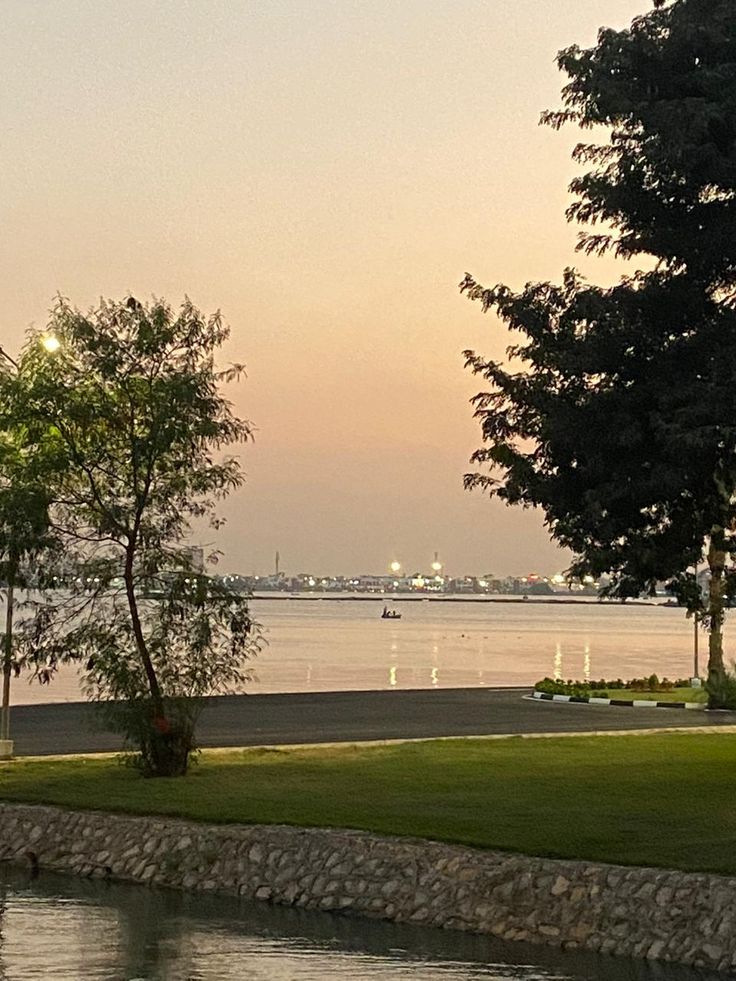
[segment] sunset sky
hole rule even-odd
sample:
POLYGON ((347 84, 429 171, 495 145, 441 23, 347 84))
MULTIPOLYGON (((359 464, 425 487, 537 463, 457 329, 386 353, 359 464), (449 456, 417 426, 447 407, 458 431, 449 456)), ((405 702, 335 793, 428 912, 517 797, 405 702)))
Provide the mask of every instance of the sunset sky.
POLYGON ((450 574, 556 573, 567 563, 533 512, 513 511, 461 489, 468 458, 480 439, 467 401, 480 384, 461 367, 464 348, 500 356, 510 339, 497 322, 458 294, 457 285, 466 270, 486 284, 556 278, 574 262, 592 278, 609 283, 618 274, 612 262, 575 257, 576 230, 563 220, 575 133, 538 127, 539 111, 557 106, 562 79, 553 60, 559 47, 592 43, 601 24, 620 28, 649 8, 648 0, 101 0, 0 0, 0 94, 1 344, 13 352, 30 323, 42 326, 56 291, 86 309, 101 296, 162 296, 176 304, 186 292, 205 312, 220 307, 233 332, 224 359, 246 362, 249 378, 231 392, 237 408, 257 426, 256 441, 242 452, 248 483, 227 502, 223 570, 269 573, 278 548, 284 572, 382 573, 394 557, 409 571, 426 570, 436 550, 450 574))

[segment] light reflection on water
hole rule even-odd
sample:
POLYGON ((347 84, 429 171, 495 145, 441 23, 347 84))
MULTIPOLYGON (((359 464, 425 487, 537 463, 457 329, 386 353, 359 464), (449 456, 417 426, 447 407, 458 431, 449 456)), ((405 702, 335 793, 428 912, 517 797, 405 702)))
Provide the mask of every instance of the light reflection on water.
POLYGON ((0 869, 0 981, 28 981, 52 978, 56 981, 260 981, 334 981, 352 979, 379 981, 586 981, 715 981, 713 975, 638 962, 569 954, 521 945, 501 944, 487 938, 246 903, 209 896, 192 897, 134 886, 112 885, 45 874, 31 884, 19 874, 0 869))
MULTIPOLYGON (((269 644, 255 663, 257 680, 247 687, 252 693, 346 690, 511 686, 531 684, 545 675, 564 678, 632 677, 656 673, 661 677, 689 677, 692 663, 692 627, 678 608, 613 604, 541 602, 422 602, 397 600, 395 606, 403 611, 401 621, 381 620, 382 600, 268 600, 255 598, 251 604, 255 618, 263 624, 269 644)), ((79 700, 80 694, 75 672, 67 668, 50 687, 14 683, 13 698, 16 703, 79 700)), ((732 656, 726 633, 727 657, 732 656)))

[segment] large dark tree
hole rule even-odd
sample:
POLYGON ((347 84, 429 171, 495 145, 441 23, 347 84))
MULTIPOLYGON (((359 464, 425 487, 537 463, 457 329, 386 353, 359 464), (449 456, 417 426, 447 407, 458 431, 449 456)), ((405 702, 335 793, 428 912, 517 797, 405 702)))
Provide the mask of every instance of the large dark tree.
POLYGON ((557 59, 570 80, 563 90, 563 110, 544 114, 543 121, 554 126, 605 127, 603 142, 578 144, 574 158, 590 169, 573 182, 569 218, 582 224, 579 248, 591 254, 612 251, 625 258, 647 257, 651 271, 635 273, 610 290, 589 286, 569 269, 561 285, 530 284, 517 293, 502 285, 487 290, 468 275, 460 288, 523 337, 508 353, 519 370, 466 352, 468 365, 492 384, 474 400, 486 445, 474 455, 474 462, 488 466, 466 477, 467 486, 480 486, 509 503, 541 507, 552 535, 575 553, 572 574, 611 574, 610 594, 625 597, 653 589, 656 580, 667 579, 691 611, 699 615, 710 631, 709 681, 713 705, 721 700, 724 677, 722 626, 728 598, 736 591, 733 568, 736 522, 736 11, 731 0, 679 0, 668 5, 661 2, 623 31, 602 30, 593 49, 568 48, 557 59), (690 568, 705 555, 710 569, 710 593, 703 602, 690 568))
POLYGON ((129 297, 83 314, 59 299, 49 325, 60 346, 54 358, 42 357, 33 336, 16 373, 17 418, 23 417, 27 441, 54 464, 56 473, 49 511, 52 527, 76 561, 69 588, 55 605, 38 610, 32 656, 38 673, 46 678, 61 660, 77 660, 85 664, 87 689, 138 751, 135 759, 146 775, 177 775, 186 772, 202 696, 237 688, 247 679, 246 660, 258 647, 246 600, 203 572, 188 545, 192 521, 219 523, 216 503, 243 482, 242 470, 231 450, 250 436, 250 426, 235 415, 220 386, 238 373, 238 367, 219 373, 213 361, 229 332, 218 314, 206 318, 187 300, 177 312, 159 300, 146 306, 129 297))

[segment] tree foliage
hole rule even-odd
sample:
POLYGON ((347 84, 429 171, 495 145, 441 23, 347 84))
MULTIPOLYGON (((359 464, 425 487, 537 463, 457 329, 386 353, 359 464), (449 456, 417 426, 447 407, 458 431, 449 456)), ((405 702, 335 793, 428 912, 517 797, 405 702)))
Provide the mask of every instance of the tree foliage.
POLYGON ((655 257, 670 272, 684 272, 704 286, 732 288, 736 265, 736 211, 734 207, 736 118, 736 20, 730 0, 676 0, 635 19, 628 30, 601 29, 596 46, 585 51, 574 45, 558 54, 558 65, 570 78, 563 90, 563 109, 542 115, 545 122, 556 127, 572 122, 585 129, 605 126, 610 135, 606 143, 580 143, 573 152, 576 161, 594 167, 572 181, 571 190, 576 197, 567 217, 597 229, 581 231, 580 247, 587 252, 612 249, 626 258, 644 254, 655 257))
POLYGON ((0 740, 10 741, 10 690, 12 677, 19 674, 24 630, 29 624, 24 614, 24 604, 18 604, 17 591, 43 580, 42 559, 49 561, 60 544, 50 525, 49 514, 53 465, 43 454, 35 453, 29 445, 23 419, 15 418, 12 410, 17 379, 15 373, 16 363, 5 355, 6 362, 0 370, 0 580, 4 587, 5 612, 2 639, 2 694, 0 710, 0 740))
POLYGON ((245 661, 257 651, 258 641, 245 598, 208 579, 194 564, 188 541, 192 520, 218 525, 217 504, 244 480, 238 459, 227 451, 250 438, 250 425, 235 416, 220 387, 240 374, 239 366, 219 373, 213 359, 229 332, 218 313, 206 319, 187 299, 177 312, 162 300, 145 305, 130 297, 122 301, 105 301, 86 315, 59 298, 48 326, 61 345, 54 359, 41 357, 33 337, 19 366, 17 400, 36 451, 56 460, 57 476, 50 511, 52 524, 75 559, 74 590, 59 603, 39 609, 32 648, 37 671, 50 672, 63 660, 76 659, 85 662, 88 692, 106 703, 106 713, 138 748, 137 761, 147 775, 173 775, 186 772, 201 697, 238 686, 248 678, 245 661))
POLYGON ((542 120, 556 127, 571 122, 585 129, 605 126, 606 142, 578 144, 574 158, 591 168, 573 181, 569 218, 582 224, 579 248, 590 253, 611 250, 626 258, 648 256, 653 268, 632 274, 608 290, 585 283, 573 270, 566 270, 562 284, 529 284, 518 293, 501 284, 488 290, 466 275, 460 289, 523 337, 508 351, 512 367, 466 352, 467 365, 491 384, 473 400, 485 444, 472 458, 482 469, 466 477, 468 487, 481 487, 509 503, 541 507, 553 537, 575 552, 572 575, 610 573, 610 594, 626 597, 654 588, 655 581, 671 577, 675 591, 711 627, 710 674, 723 676, 721 626, 728 594, 735 592, 731 561, 736 513, 736 194, 736 20, 730 0, 679 0, 657 6, 623 31, 601 30, 595 48, 566 48, 557 60, 568 76, 562 110, 545 114, 542 120), (706 550, 711 569, 710 593, 705 604, 689 569, 706 550))

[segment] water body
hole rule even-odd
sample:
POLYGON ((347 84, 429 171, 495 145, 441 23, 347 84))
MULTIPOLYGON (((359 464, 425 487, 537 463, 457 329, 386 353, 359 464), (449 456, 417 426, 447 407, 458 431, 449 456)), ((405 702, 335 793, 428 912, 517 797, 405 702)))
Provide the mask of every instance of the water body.
MULTIPOLYGON (((254 693, 511 686, 532 684, 543 676, 581 679, 651 675, 689 678, 693 667, 693 626, 680 609, 657 604, 647 605, 523 601, 511 602, 389 600, 387 604, 402 614, 401 620, 382 620, 380 615, 384 600, 357 600, 326 598, 253 599, 252 614, 262 625, 269 645, 253 663, 256 677, 247 690, 254 693)), ((50 687, 14 683, 13 700, 18 704, 81 699, 75 670, 65 669, 50 687)), ((701 665, 705 664, 705 637, 701 634, 701 665)), ((731 652, 726 632, 726 657, 731 652)))
POLYGON ((571 954, 454 933, 246 903, 210 896, 189 896, 135 886, 103 883, 45 874, 31 883, 26 876, 0 867, 0 981, 199 981, 411 981, 716 981, 717 975, 640 962, 571 954))

